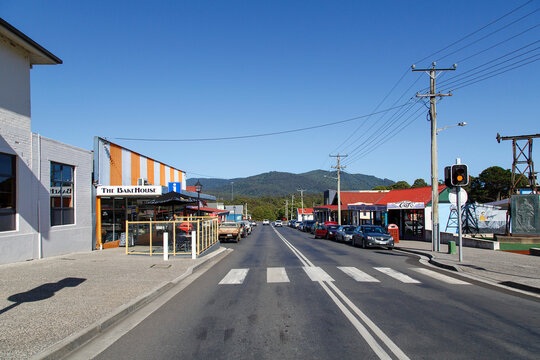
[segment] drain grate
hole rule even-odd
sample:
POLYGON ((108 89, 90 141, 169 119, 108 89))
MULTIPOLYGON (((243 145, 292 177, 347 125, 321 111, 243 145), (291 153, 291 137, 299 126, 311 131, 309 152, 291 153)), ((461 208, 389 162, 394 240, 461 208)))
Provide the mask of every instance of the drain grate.
POLYGON ((150 266, 150 268, 163 269, 167 269, 171 267, 171 264, 154 264, 150 266))
POLYGON ((76 259, 68 258, 62 258, 59 260, 73 261, 77 260, 76 259))

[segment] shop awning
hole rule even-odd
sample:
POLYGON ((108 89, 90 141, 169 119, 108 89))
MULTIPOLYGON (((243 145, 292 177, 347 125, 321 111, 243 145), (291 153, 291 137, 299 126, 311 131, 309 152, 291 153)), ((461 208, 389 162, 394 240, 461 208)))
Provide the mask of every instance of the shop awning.
POLYGON ((175 192, 169 192, 149 201, 145 204, 152 205, 168 206, 179 205, 191 205, 195 204, 196 205, 198 201, 196 199, 194 200, 188 196, 185 196, 179 193, 175 192))
POLYGON ((197 206, 188 206, 187 208, 191 210, 200 210, 201 212, 212 213, 218 215, 223 215, 228 214, 231 212, 229 210, 215 209, 216 208, 202 207, 198 208, 197 206))

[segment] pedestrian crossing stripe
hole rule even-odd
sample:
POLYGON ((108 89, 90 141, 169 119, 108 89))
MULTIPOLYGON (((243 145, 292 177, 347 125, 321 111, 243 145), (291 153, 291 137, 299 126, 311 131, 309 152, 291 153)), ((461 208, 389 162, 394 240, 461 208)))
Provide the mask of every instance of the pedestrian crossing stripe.
POLYGON ((303 267, 304 270, 309 277, 312 281, 328 281, 332 282, 335 280, 331 277, 319 267, 303 267))
MULTIPOLYGON (((336 267, 357 282, 370 283, 380 283, 380 280, 355 267, 340 267, 336 267)), ((430 270, 425 268, 411 268, 409 269, 421 274, 446 283, 456 285, 471 285, 470 283, 445 275, 430 270)), ((245 268, 243 269, 231 269, 223 279, 218 283, 221 285, 237 285, 242 284, 248 275, 249 269, 245 268)), ((269 267, 267 270, 267 283, 289 283, 290 280, 284 267, 269 267)), ((410 284, 420 284, 421 282, 407 275, 387 267, 372 267, 376 270, 403 283, 410 284)), ((307 266, 302 268, 308 277, 313 281, 334 282, 334 279, 320 267, 307 266)))
POLYGON ((343 272, 351 277, 358 282, 380 282, 380 281, 364 272, 354 267, 337 267, 343 272))
POLYGON ((411 269, 424 275, 426 275, 438 280, 451 284, 462 285, 472 285, 469 283, 461 280, 445 275, 430 270, 425 268, 411 268, 411 269))
POLYGON ((420 281, 414 279, 402 273, 387 267, 374 267, 374 269, 383 273, 401 282, 406 283, 420 283, 420 281))
POLYGON ((267 268, 267 282, 270 283, 286 283, 290 282, 290 281, 285 270, 285 268, 281 267, 271 267, 267 268))
POLYGON ((220 284, 242 284, 247 275, 249 269, 231 269, 228 273, 219 283, 220 284))

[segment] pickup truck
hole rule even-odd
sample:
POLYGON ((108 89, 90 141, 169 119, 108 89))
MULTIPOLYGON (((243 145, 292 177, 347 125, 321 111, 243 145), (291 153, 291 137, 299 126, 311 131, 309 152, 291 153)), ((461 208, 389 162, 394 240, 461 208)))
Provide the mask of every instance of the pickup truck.
POLYGON ((219 229, 219 241, 233 241, 238 243, 240 240, 242 232, 241 224, 239 223, 228 221, 230 222, 224 222, 220 224, 219 229))

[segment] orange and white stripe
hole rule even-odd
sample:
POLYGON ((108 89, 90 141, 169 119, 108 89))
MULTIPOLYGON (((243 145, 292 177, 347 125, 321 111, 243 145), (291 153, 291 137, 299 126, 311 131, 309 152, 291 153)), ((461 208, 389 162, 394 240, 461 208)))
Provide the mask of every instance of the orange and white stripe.
POLYGON ((142 178, 147 179, 150 185, 157 185, 168 186, 168 182, 178 182, 182 183, 182 189, 185 189, 185 172, 167 165, 100 138, 98 138, 96 152, 97 158, 98 184, 105 186, 124 186, 137 185, 137 179, 142 178))

